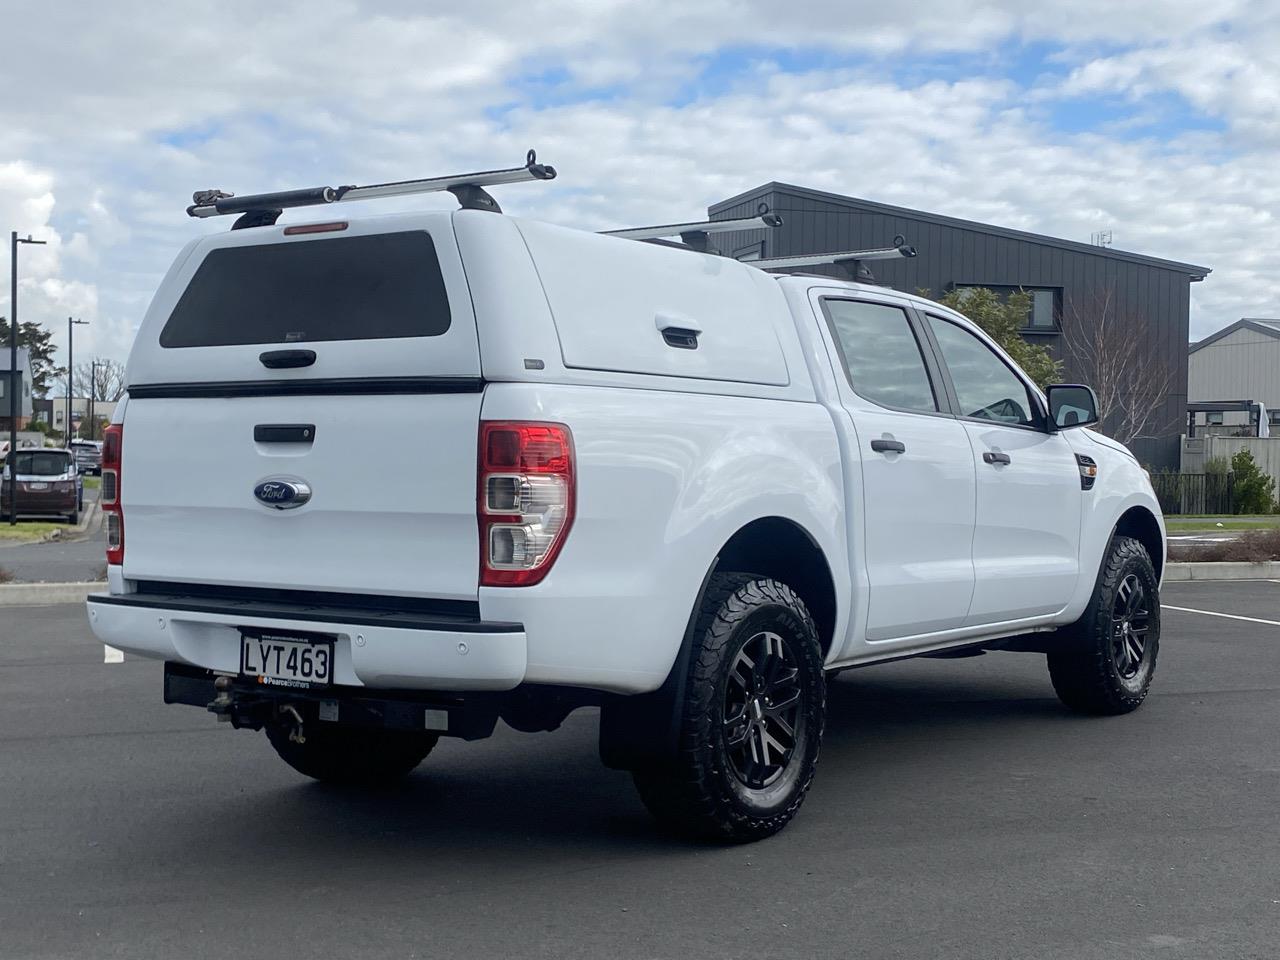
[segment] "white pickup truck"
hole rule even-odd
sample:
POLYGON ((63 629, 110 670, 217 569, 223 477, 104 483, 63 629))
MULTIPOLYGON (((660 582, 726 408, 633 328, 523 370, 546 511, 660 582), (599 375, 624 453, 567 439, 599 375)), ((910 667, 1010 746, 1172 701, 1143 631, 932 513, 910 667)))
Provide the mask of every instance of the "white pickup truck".
POLYGON ((606 765, 631 771, 645 805, 665 824, 695 835, 749 841, 779 831, 798 810, 813 777, 825 720, 825 675, 901 657, 1007 650, 1044 652, 1058 697, 1074 710, 1111 715, 1136 709, 1148 692, 1158 652, 1164 526, 1147 475, 1123 446, 1083 427, 1097 420, 1093 392, 1074 385, 1041 390, 972 322, 937 303, 884 288, 818 276, 777 275, 727 258, 508 217, 463 196, 465 209, 284 225, 249 208, 240 228, 191 241, 165 276, 138 333, 103 454, 102 504, 109 525, 108 591, 88 598, 91 629, 110 646, 164 661, 165 701, 204 706, 234 726, 264 731, 286 763, 319 780, 366 781, 407 775, 443 736, 485 738, 500 718, 520 731, 552 730, 577 706, 600 707, 600 753, 606 765))

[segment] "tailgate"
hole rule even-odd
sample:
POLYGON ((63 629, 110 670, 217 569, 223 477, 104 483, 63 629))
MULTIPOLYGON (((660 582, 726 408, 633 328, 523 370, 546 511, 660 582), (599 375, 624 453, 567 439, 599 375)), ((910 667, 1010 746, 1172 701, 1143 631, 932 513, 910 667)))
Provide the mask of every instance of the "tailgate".
POLYGON ((416 218, 412 229, 374 221, 325 232, 290 236, 277 227, 227 233, 201 241, 171 272, 144 322, 129 367, 121 484, 125 537, 125 578, 464 599, 477 596, 478 551, 475 502, 477 432, 482 394, 475 324, 448 214, 416 218))

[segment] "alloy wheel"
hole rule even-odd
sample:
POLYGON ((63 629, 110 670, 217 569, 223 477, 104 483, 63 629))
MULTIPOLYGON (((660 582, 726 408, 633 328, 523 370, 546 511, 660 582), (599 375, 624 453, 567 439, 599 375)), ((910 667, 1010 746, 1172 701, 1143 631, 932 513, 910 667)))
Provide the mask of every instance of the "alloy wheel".
POLYGON ((801 707, 801 688, 796 660, 786 641, 777 633, 764 631, 752 635, 742 646, 730 667, 724 702, 723 734, 730 765, 737 778, 750 789, 762 789, 775 782, 782 774, 802 743, 806 732, 801 707))
POLYGON ((1137 575, 1131 573, 1124 578, 1117 592, 1112 614, 1112 654, 1114 663, 1121 678, 1127 680, 1137 676, 1142 667, 1146 653, 1148 633, 1151 613, 1146 590, 1137 575))

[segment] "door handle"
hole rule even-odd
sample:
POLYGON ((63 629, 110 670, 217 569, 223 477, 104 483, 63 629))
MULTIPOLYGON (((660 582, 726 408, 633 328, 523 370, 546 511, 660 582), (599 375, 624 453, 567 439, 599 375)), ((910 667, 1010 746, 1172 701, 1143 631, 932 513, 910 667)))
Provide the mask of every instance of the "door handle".
POLYGON ((261 443, 313 443, 316 429, 315 424, 260 424, 254 426, 254 441, 261 443))
POLYGON ((983 453, 983 458, 984 462, 994 465, 999 464, 1007 465, 1011 463, 1011 459, 1008 454, 1001 452, 988 451, 983 453))
POLYGON ((906 448, 904 443, 896 440, 875 439, 871 441, 870 445, 873 452, 886 453, 905 453, 906 448))
POLYGON ((260 354, 259 360, 264 366, 272 369, 295 368, 305 367, 314 364, 317 356, 315 351, 303 349, 287 349, 283 350, 266 351, 260 354))

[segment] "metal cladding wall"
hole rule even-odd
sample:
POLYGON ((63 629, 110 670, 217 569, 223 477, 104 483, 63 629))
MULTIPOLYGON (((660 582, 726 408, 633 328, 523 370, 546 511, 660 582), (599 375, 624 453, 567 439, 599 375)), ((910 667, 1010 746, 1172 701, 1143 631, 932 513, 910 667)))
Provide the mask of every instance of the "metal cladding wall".
MULTIPOLYGON (((712 219, 752 216, 762 202, 783 216, 784 224, 777 229, 725 234, 715 238, 726 255, 774 257, 887 247, 898 234, 919 251, 916 258, 869 263, 878 282, 895 289, 938 297, 959 285, 1061 288, 1063 326, 1090 322, 1096 303, 1109 293, 1116 318, 1145 316, 1154 340, 1155 357, 1172 371, 1172 384, 1151 437, 1134 440, 1130 446, 1146 465, 1177 469, 1180 454, 1179 439, 1186 410, 1190 283, 1209 271, 1205 268, 949 218, 773 182, 709 208, 712 219)), ((1064 361, 1064 379, 1080 379, 1062 331, 1027 332, 1027 340, 1045 345, 1055 357, 1064 361)), ((811 272, 846 277, 839 267, 815 267, 811 272)))

